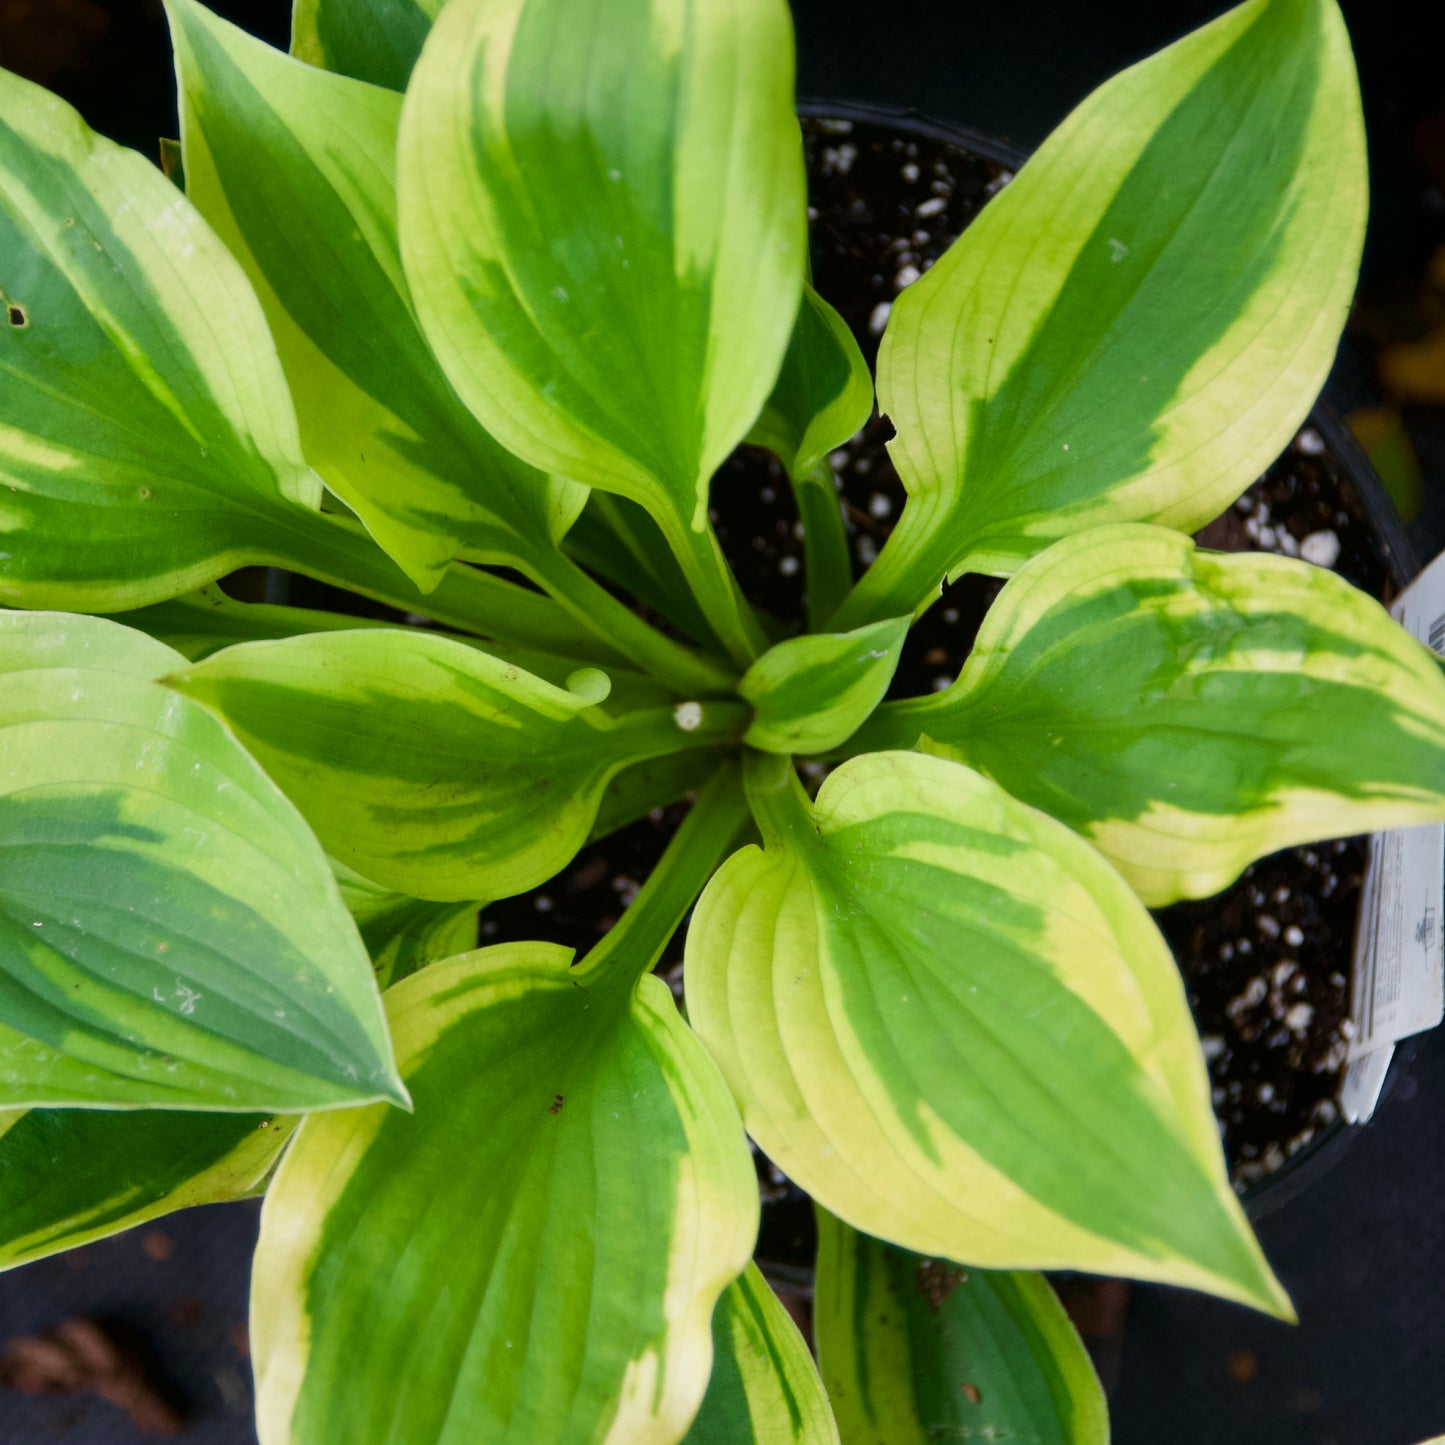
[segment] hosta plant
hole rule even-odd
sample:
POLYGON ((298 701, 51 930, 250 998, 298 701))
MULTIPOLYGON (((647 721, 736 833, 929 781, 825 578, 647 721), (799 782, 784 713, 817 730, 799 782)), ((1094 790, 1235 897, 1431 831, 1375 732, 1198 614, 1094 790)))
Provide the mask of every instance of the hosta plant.
POLYGON ((827 455, 867 418, 874 388, 853 338, 809 281, 805 185, 785 0, 298 0, 288 57, 185 0, 168 0, 182 104, 168 175, 90 132, 65 104, 12 75, 0 85, 0 1106, 0 1259, 18 1264, 187 1204, 266 1192, 252 1298, 259 1427, 265 1445, 1017 1438, 1097 1442, 1106 1429, 1097 1383, 1038 1269, 1065 1268, 1168 1281, 1289 1314, 1228 1183, 1182 982, 1145 906, 1209 895, 1280 845, 1445 817, 1445 677, 1376 603, 1302 561, 1200 552, 1187 535, 1224 510, 1291 437, 1324 381, 1350 297, 1365 219, 1364 149, 1349 43, 1333 0, 1251 0, 1093 94, 891 312, 876 377, 908 503, 888 544, 855 585, 827 455), (477 911, 556 876, 587 841, 685 796, 693 807, 633 903, 587 957, 520 936, 477 949, 477 911), (738 586, 708 518, 713 474, 745 439, 784 464, 805 526, 808 616, 763 616, 738 586), (818 1368, 751 1262, 759 1210, 748 1135, 819 1204, 818 1368), (925 699, 886 696, 910 625, 963 572, 1009 577, 957 682, 925 699), (392 606, 394 621, 234 600, 216 584, 245 563, 308 575, 392 606), (687 915, 683 1013, 654 968, 687 915))

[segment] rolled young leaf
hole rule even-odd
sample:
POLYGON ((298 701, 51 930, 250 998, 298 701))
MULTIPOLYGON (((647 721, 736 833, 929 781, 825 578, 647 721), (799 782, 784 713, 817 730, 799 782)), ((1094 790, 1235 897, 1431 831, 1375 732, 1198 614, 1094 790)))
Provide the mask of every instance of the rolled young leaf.
POLYGON ((1126 525, 1096 529, 1050 547, 1007 584, 989 612, 956 684, 941 694, 884 706, 859 746, 917 745, 968 764, 1090 838, 1151 906, 1211 895, 1231 883, 1250 861, 1290 844, 1423 823, 1445 817, 1445 678, 1435 658, 1376 603, 1329 571, 1279 556, 1199 552, 1189 538, 1160 528, 1126 525))
POLYGON ((808 285, 778 380, 747 440, 770 449, 786 467, 804 531, 809 616, 815 629, 821 629, 847 594, 852 581, 852 565, 835 477, 827 454, 858 432, 868 419, 873 405, 873 380, 855 338, 840 315, 808 285))
POLYGON ((320 474, 424 592, 433 589, 447 565, 464 549, 481 560, 516 564, 553 547, 586 502, 585 488, 547 478, 502 449, 463 405, 426 346, 411 309, 396 238, 394 161, 401 96, 293 60, 189 0, 169 0, 179 79, 187 193, 245 267, 265 307, 296 402, 305 452, 320 474))
POLYGON ((292 1118, 157 1110, 70 1109, 37 1109, 0 1114, 0 1270, 26 1263, 121 1231, 182 1208, 243 1198, 255 1193, 274 1165, 297 1122, 292 1118))
POLYGON ((902 614, 935 595, 941 578, 968 570, 1007 575, 1055 538, 1101 523, 1138 520, 1194 531, 1226 507, 1282 450, 1307 413, 1328 373, 1352 294, 1365 226, 1367 178, 1359 93, 1346 29, 1334 0, 1250 0, 1166 50, 1111 79, 1075 110, 948 252, 893 307, 879 358, 879 402, 898 430, 890 450, 911 497, 898 528, 834 627, 902 614))
POLYGON ((313 65, 396 91, 403 91, 434 17, 441 9, 441 0, 295 0, 292 13, 291 54, 313 65))
POLYGON ((724 1292, 713 1315, 713 1364, 706 1397, 682 1445, 829 1445, 838 1445, 839 1435, 817 1369, 798 1328, 754 1264, 750 1265, 724 1292))
POLYGON ((672 1445, 683 1437, 708 1385, 714 1302, 747 1263, 758 1220, 756 1180, 736 1112, 716 1068, 680 1018, 665 983, 647 972, 745 814, 734 774, 702 798, 642 893, 580 968, 566 950, 540 943, 503 944, 434 965, 386 995, 399 1059, 417 1105, 414 1116, 374 1109, 307 1120, 268 1192, 253 1278, 252 1319, 262 1445, 315 1445, 403 1438, 413 1445, 551 1445, 609 1439, 635 1445, 672 1445))
POLYGON ((770 1157, 820 1203, 855 1227, 921 1253, 989 1267, 1076 1268, 1186 1284, 1286 1315, 1290 1306, 1261 1256, 1226 1176, 1204 1066, 1177 969, 1157 928, 1122 879, 1079 837, 964 766, 916 753, 878 753, 852 759, 832 773, 811 805, 784 759, 751 756, 748 793, 766 845, 736 853, 708 885, 689 928, 686 967, 688 1014, 737 1096, 749 1131, 770 1157))
POLYGON ((755 714, 743 740, 752 747, 775 753, 808 753, 828 751, 852 735, 883 698, 898 664, 910 619, 903 617, 882 622, 847 634, 806 634, 775 645, 748 669, 738 686, 739 695, 754 704, 755 714))
POLYGON ((303 461, 291 399, 264 316, 240 268, 185 197, 149 161, 92 133, 70 107, 37 86, 0 71, 0 368, 6 376, 0 403, 0 603, 90 610, 139 605, 191 589, 267 552, 267 548, 320 503, 321 483, 303 461))
POLYGON ((168 684, 221 715, 298 807, 331 855, 385 889, 423 899, 466 901, 507 897, 542 882, 567 863, 586 838, 608 781, 629 763, 736 740, 746 726, 746 706, 735 700, 684 704, 611 719, 597 706, 608 694, 606 675, 586 669, 564 689, 511 664, 437 634, 387 630, 340 632, 236 646, 166 678, 168 684))
POLYGON ((1035 1445, 1109 1445, 1107 1404, 1088 1354, 1048 1282, 1038 1274, 967 1269, 909 1253, 857 1232, 820 1209, 814 1320, 821 1370, 837 1417, 843 1445, 930 1445, 942 1439, 1020 1440, 1035 1445))
POLYGON ((738 662, 748 662, 761 639, 731 583, 706 517, 711 475, 750 428, 774 385, 800 303, 806 260, 805 179, 793 94, 793 34, 784 0, 617 0, 604 8, 585 0, 459 0, 445 8, 429 38, 406 95, 398 160, 402 252, 417 311, 431 346, 465 401, 494 435, 533 466, 632 498, 655 516, 738 662))
POLYGON ((873 405, 873 380, 857 343, 842 316, 809 285, 805 287, 794 330, 774 388, 746 440, 771 451, 795 480, 803 478, 834 449, 853 436, 867 421, 873 405))
POLYGON ((201 708, 152 681, 184 661, 144 635, 98 619, 42 613, 0 613, 0 854, 0 1107, 58 1105, 299 1111, 383 1098, 404 1102, 365 951, 316 842, 293 807, 228 732, 201 708))

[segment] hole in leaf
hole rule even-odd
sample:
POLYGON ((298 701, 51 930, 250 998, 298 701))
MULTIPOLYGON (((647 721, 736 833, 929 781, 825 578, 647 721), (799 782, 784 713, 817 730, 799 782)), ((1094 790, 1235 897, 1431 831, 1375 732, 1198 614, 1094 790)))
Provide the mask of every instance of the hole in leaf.
POLYGON ((29 319, 27 311, 21 304, 12 302, 7 305, 7 318, 12 328, 21 329, 28 327, 29 319))

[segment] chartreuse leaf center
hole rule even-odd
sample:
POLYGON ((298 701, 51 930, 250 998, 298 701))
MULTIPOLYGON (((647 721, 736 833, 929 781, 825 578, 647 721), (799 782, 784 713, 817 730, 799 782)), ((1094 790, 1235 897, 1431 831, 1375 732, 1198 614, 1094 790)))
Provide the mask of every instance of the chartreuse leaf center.
POLYGON ((880 753, 852 759, 831 775, 812 806, 783 759, 749 758, 748 790, 766 845, 734 855, 706 889, 688 936, 687 981, 690 1016, 730 1082, 753 1137, 813 1197, 860 1228, 918 1251, 984 1265, 1068 1265, 1187 1283, 1283 1313, 1289 1307, 1258 1251, 1225 1176, 1202 1063, 1177 970, 1157 929, 1119 876, 1079 838, 962 765, 909 753, 880 753))
POLYGON ((693 897, 747 816, 733 768, 705 793, 623 921, 578 969, 553 945, 518 943, 480 950, 428 968, 389 991, 386 1002, 401 1068, 417 1105, 413 1116, 373 1109, 306 1121, 268 1193, 256 1263, 253 1309, 261 1440, 293 1445, 402 1435, 434 1445, 612 1439, 659 1445, 681 1439, 707 1388, 713 1304, 747 1263, 757 1225, 757 1186, 738 1118, 718 1072, 681 1020, 664 984, 648 973, 693 897))

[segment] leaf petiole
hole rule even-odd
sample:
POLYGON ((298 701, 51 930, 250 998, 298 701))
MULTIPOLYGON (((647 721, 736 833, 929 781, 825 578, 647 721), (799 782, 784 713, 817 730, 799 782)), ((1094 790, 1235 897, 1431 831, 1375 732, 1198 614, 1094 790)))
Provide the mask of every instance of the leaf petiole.
POLYGON ((580 627, 555 601, 474 566, 453 562, 433 591, 423 595, 355 521, 297 509, 285 529, 273 527, 265 545, 258 549, 268 562, 403 610, 503 643, 572 656, 604 666, 626 661, 623 651, 600 640, 595 629, 580 627))
POLYGON ((706 785, 640 892, 618 922, 579 965, 579 972, 591 975, 608 970, 615 960, 626 958, 616 972, 633 984, 656 965, 667 945, 712 874, 735 845, 749 820, 737 762, 729 759, 706 785))
POLYGON ((537 549, 517 564, 575 621, 606 644, 621 651, 643 669, 682 697, 732 694, 738 678, 737 670, 661 633, 646 622, 561 551, 537 549))
POLYGON ((848 543, 833 468, 825 456, 803 475, 789 477, 803 529, 804 539, 808 613, 812 631, 826 630, 830 619, 846 598, 852 586, 852 571, 848 543))

